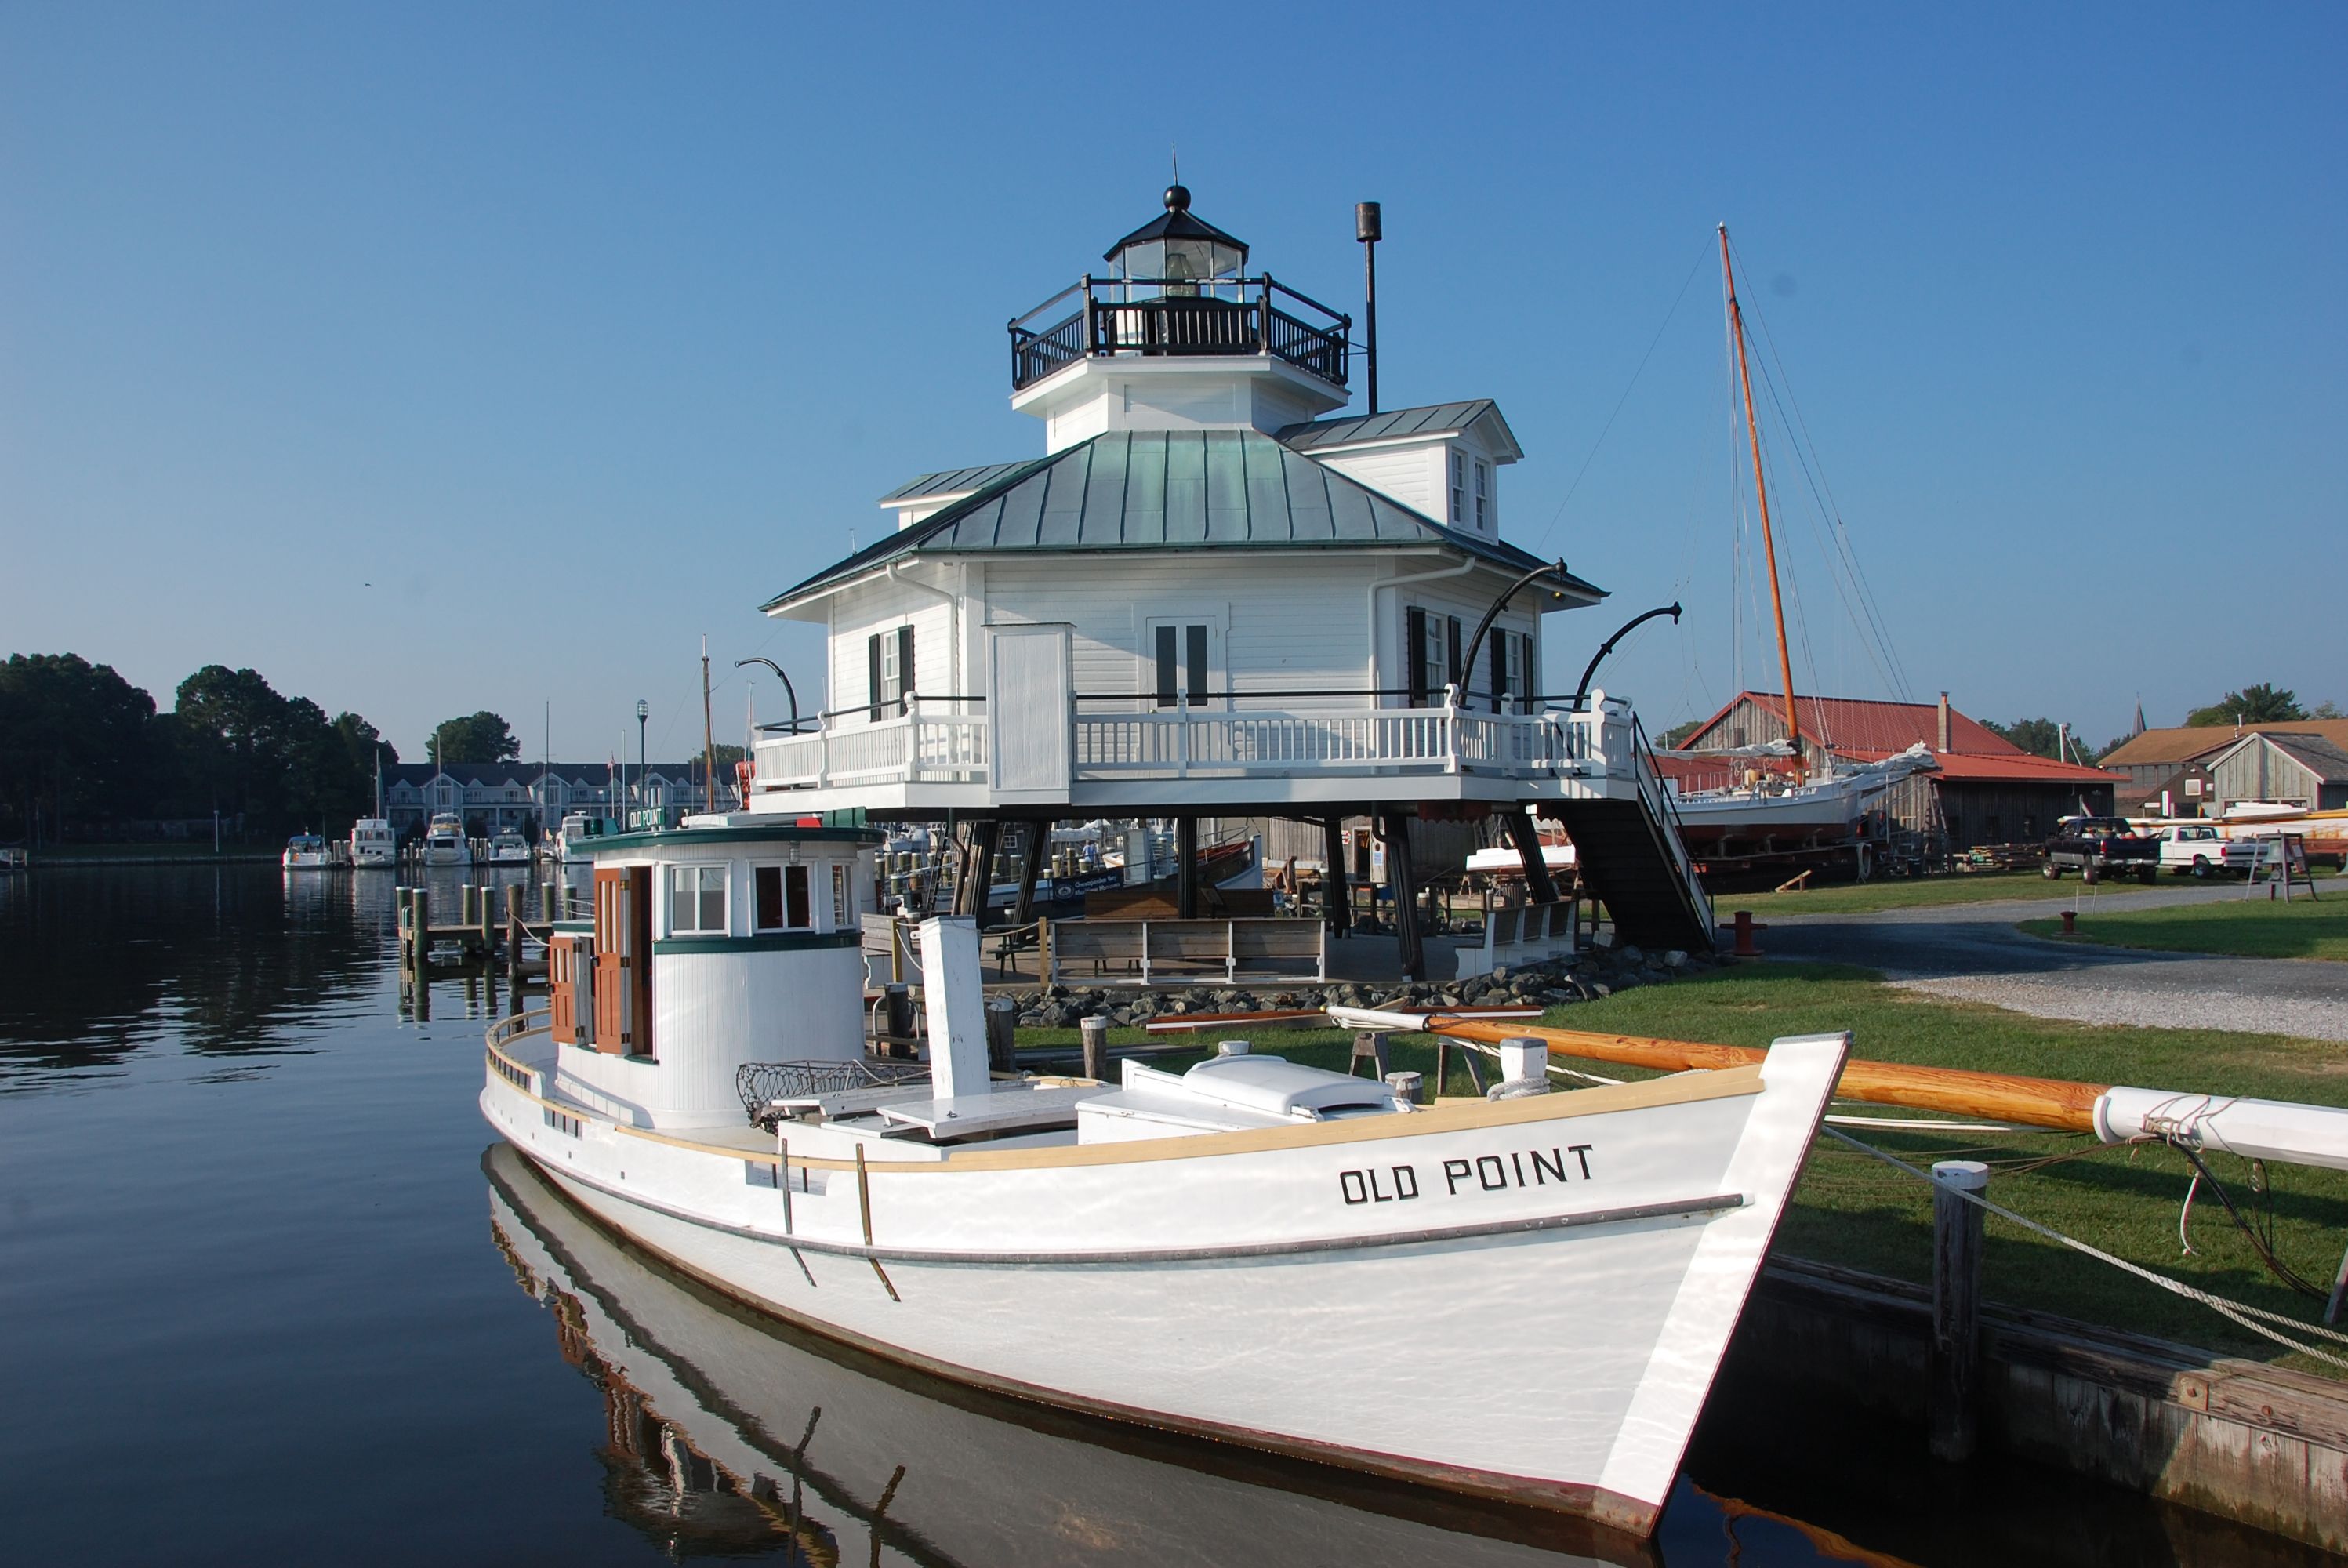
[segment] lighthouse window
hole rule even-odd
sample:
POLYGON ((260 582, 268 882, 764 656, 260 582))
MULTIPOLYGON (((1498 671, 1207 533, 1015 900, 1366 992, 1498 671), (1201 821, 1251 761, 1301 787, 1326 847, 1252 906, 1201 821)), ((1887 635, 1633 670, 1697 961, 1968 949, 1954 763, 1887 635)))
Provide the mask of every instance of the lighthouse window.
POLYGON ((1489 531, 1489 466, 1480 460, 1474 463, 1474 516, 1476 528, 1480 531, 1489 531))
POLYGON ((670 925, 673 934, 726 934, 727 930, 727 872, 725 866, 680 865, 671 867, 670 925))
POLYGON ((1210 674, 1209 626, 1202 624, 1159 624, 1154 626, 1155 681, 1156 700, 1159 707, 1174 707, 1179 693, 1187 693, 1193 706, 1206 702, 1210 693, 1210 674))
POLYGON ((762 931, 811 928, 813 921, 808 867, 801 865, 761 866, 754 869, 757 928, 762 931))
POLYGON ((1464 521, 1466 490, 1466 459, 1455 449, 1449 456, 1449 506, 1448 520, 1455 527, 1464 521))

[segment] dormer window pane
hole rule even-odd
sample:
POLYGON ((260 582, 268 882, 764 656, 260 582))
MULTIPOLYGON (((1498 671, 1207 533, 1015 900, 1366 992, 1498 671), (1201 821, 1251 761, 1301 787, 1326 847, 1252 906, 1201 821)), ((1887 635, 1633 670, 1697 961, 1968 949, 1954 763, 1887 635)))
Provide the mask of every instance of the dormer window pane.
POLYGON ((1453 526, 1462 525, 1465 517, 1466 460, 1457 451, 1449 454, 1449 499, 1448 520, 1453 526))
POLYGON ((1475 486, 1475 525, 1479 531, 1488 531, 1489 469, 1487 464, 1479 460, 1474 464, 1475 486))

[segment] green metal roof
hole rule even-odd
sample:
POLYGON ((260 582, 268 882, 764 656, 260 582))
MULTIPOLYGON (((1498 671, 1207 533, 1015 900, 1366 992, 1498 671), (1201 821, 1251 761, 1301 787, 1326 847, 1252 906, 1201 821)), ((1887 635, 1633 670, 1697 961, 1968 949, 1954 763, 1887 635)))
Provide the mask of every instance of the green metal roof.
MULTIPOLYGON (((1447 527, 1253 429, 1107 433, 1031 463, 1013 467, 977 492, 809 577, 763 605, 770 613, 893 559, 908 556, 1027 551, 1052 552, 1208 547, 1244 549, 1367 548, 1433 544, 1519 573, 1540 566, 1539 559, 1511 544, 1447 527)), ((1604 592, 1568 573, 1551 584, 1593 600, 1604 592)))
POLYGON ((1463 431, 1487 415, 1497 421, 1509 449, 1522 454, 1492 399, 1476 399, 1392 410, 1374 415, 1351 416, 1287 426, 1275 433, 1275 439, 1298 451, 1463 431))
POLYGON ((933 496, 963 494, 986 487, 1009 473, 1025 467, 1026 463, 1014 462, 940 471, 916 476, 879 498, 879 504, 887 506, 904 500, 933 496))

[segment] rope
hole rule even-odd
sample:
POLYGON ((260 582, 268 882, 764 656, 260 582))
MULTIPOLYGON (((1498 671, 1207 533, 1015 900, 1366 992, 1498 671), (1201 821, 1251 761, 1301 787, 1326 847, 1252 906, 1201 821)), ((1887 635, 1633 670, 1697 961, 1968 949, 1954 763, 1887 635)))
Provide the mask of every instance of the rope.
POLYGON ((1935 1181, 1930 1173, 1830 1126, 1821 1129, 1827 1134, 1931 1185, 1937 1192, 1947 1191, 2039 1235, 2111 1265, 2168 1292, 2207 1306, 2248 1331, 2332 1366, 2348 1369, 2348 1358, 2302 1343, 2263 1324, 2280 1324, 2348 1346, 2348 1334, 2305 1323, 2292 1317, 2228 1300, 2168 1277, 2060 1233, 1975 1194, 1935 1181))

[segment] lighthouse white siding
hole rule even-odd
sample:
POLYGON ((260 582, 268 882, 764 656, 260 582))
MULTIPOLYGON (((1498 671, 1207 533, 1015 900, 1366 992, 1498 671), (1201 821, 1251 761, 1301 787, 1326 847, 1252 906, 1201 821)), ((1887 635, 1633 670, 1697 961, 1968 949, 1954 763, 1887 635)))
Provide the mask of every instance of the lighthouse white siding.
POLYGON ((985 563, 983 594, 988 618, 994 624, 1066 623, 1071 626, 1075 691, 1085 696, 1149 693, 1155 689, 1154 623, 1199 624, 1209 627, 1213 688, 1263 692, 1366 686, 1369 651, 1365 614, 1371 563, 1359 558, 1256 558, 1246 572, 1204 571, 1195 553, 1138 559, 1070 557, 985 563))
MULTIPOLYGON (((829 689, 826 706, 849 724, 869 721, 869 710, 878 696, 870 685, 870 638, 876 634, 890 637, 900 626, 912 627, 916 665, 905 689, 929 696, 969 695, 957 683, 967 666, 957 650, 958 630, 954 606, 909 582, 893 582, 883 579, 845 590, 832 600, 829 645, 829 689)), ((946 573, 934 567, 917 567, 904 575, 924 581, 959 581, 960 573, 946 573)))

